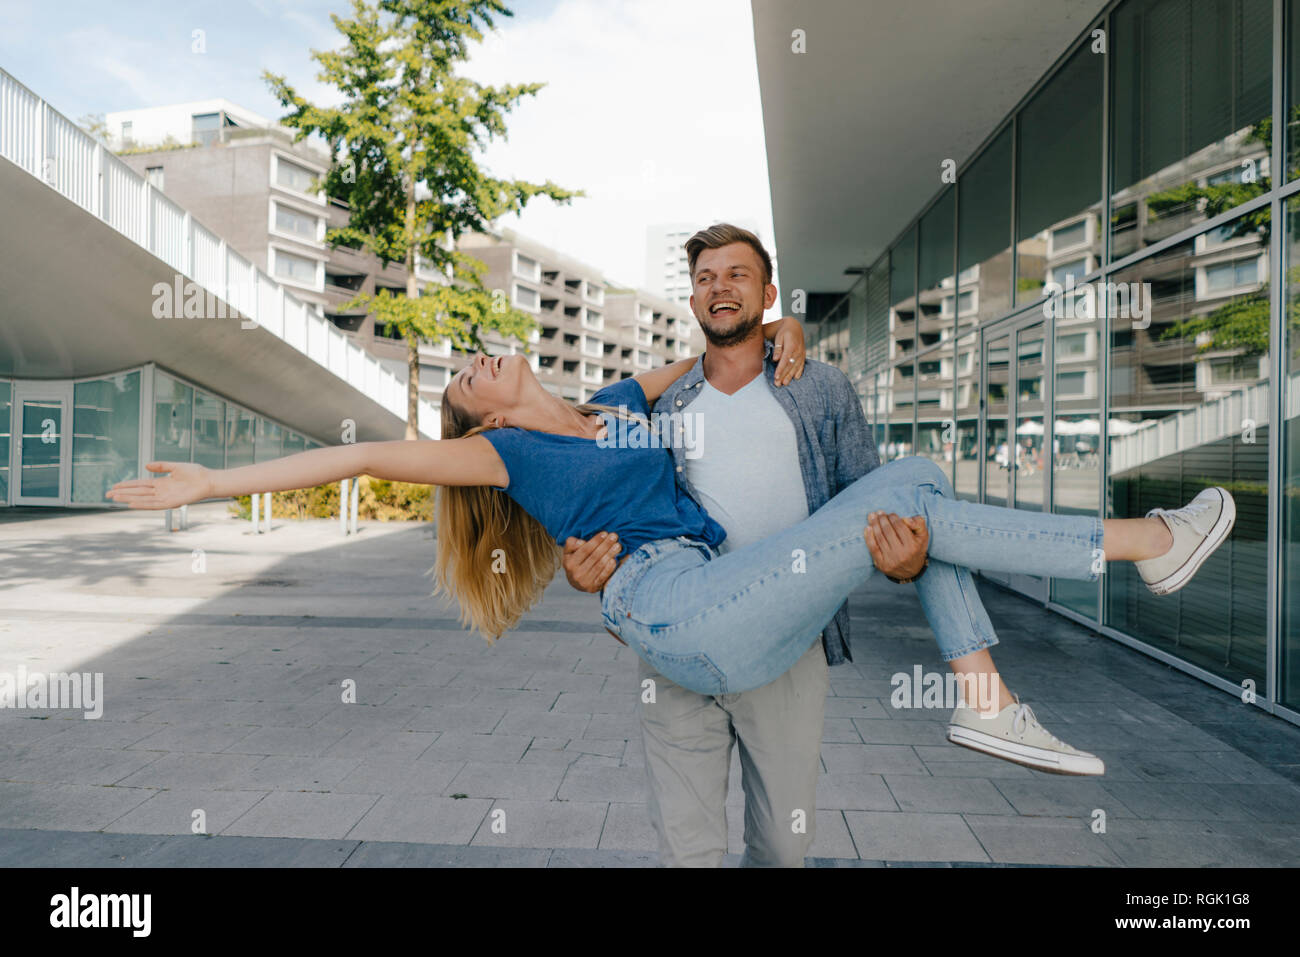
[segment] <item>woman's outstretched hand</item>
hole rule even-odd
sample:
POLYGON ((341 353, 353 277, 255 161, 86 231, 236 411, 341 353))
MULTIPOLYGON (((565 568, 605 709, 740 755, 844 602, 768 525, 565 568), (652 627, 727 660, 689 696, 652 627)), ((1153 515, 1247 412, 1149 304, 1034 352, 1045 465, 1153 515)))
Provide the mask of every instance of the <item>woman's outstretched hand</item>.
POLYGON ((796 318, 787 316, 773 324, 777 326, 773 342, 773 361, 778 366, 774 376, 774 385, 781 386, 801 377, 806 357, 804 332, 801 324, 796 318))
POLYGON ((158 510, 175 508, 201 500, 211 495, 211 477, 209 469, 199 464, 175 462, 151 462, 146 464, 147 471, 158 473, 170 473, 163 477, 135 479, 118 482, 108 490, 105 497, 135 509, 151 509, 158 510))

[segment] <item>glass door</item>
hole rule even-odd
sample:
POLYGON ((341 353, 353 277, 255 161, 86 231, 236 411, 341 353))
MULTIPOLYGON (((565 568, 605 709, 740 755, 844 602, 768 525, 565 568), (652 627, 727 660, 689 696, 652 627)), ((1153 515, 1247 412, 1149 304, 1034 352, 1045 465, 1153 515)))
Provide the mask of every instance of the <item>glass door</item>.
POLYGON ((70 491, 70 384, 16 383, 14 406, 15 439, 14 443, 13 500, 15 505, 57 505, 68 504, 70 491))

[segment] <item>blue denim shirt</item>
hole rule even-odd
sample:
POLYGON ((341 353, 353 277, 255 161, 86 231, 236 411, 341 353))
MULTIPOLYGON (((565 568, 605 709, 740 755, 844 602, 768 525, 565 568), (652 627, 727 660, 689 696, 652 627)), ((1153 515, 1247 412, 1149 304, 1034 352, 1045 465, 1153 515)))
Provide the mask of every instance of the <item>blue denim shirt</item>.
MULTIPOLYGON (((848 485, 879 465, 879 456, 859 398, 848 378, 838 368, 808 359, 802 377, 772 391, 795 426, 800 466, 810 515, 848 485)), ((688 372, 676 380, 658 400, 653 411, 660 415, 683 411, 698 395, 705 380, 702 355, 688 372)), ((849 619, 847 603, 841 607, 823 633, 823 644, 828 664, 835 665, 851 659, 849 640, 849 619)), ((672 442, 677 480, 685 492, 698 502, 699 497, 685 476, 686 450, 682 442, 672 442)), ((771 381, 777 367, 772 360, 772 342, 765 342, 765 373, 771 381)))

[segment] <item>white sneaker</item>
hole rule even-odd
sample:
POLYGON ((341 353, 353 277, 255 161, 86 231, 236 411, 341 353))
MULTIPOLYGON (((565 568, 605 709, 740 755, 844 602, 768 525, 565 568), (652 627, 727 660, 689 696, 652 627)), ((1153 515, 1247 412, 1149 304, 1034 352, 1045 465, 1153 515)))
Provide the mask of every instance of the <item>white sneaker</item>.
POLYGON ((1006 707, 994 717, 984 717, 978 710, 962 705, 952 713, 947 737, 951 742, 1010 761, 1052 773, 1076 775, 1103 775, 1105 770, 1104 762, 1092 754, 1078 750, 1058 739, 1042 728, 1028 705, 1021 704, 1017 695, 1015 703, 1006 707))
POLYGON ((1153 509, 1146 517, 1161 517, 1173 536, 1173 545, 1166 554, 1134 563, 1139 574, 1150 590, 1157 595, 1166 595, 1181 589, 1193 576, 1208 556, 1225 541, 1235 522, 1235 503, 1229 492, 1219 486, 1202 490, 1188 505, 1176 510, 1153 509))

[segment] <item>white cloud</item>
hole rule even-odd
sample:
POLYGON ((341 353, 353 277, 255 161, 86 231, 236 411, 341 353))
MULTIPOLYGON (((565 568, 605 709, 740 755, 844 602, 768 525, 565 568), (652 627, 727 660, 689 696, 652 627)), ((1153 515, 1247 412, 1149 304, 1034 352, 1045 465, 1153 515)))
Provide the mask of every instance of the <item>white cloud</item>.
POLYGON ((508 119, 509 141, 494 143, 483 162, 496 175, 541 182, 549 178, 562 187, 586 190, 587 196, 564 208, 541 198, 519 215, 501 222, 603 270, 613 280, 643 285, 646 227, 651 223, 680 220, 705 225, 722 218, 753 219, 772 237, 767 170, 750 9, 747 0, 633 0, 616 3, 599 0, 561 0, 547 16, 503 23, 475 51, 466 73, 481 82, 492 84, 546 82, 546 88, 521 103, 508 119))

